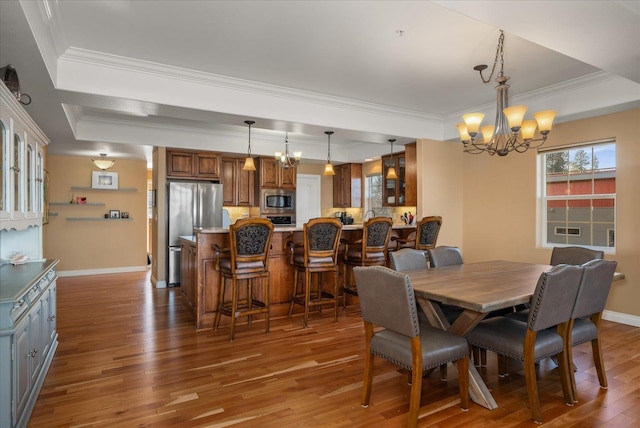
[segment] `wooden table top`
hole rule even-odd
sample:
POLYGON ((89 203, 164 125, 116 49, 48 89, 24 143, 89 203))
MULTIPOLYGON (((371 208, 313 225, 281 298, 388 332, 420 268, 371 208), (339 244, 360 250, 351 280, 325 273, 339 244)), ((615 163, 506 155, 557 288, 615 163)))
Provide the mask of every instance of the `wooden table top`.
POLYGON ((484 262, 443 267, 418 271, 412 271, 406 272, 409 276, 417 297, 421 297, 483 313, 487 313, 491 311, 529 302, 541 274, 551 269, 551 265, 541 265, 528 263, 505 261, 490 261, 484 262))
MULTIPOLYGON (((540 275, 553 267, 549 265, 537 264, 499 260, 450 266, 416 271, 404 272, 409 275, 416 296, 484 313, 529 302, 534 292, 540 275)), ((624 273, 615 273, 614 280, 624 279, 624 273)))

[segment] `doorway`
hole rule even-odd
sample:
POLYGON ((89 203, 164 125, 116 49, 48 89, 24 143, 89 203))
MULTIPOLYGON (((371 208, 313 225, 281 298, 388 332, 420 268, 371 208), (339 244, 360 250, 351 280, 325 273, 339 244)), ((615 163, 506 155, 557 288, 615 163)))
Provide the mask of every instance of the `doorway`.
POLYGON ((321 175, 299 174, 297 175, 296 206, 296 227, 302 227, 309 219, 313 218, 320 217, 321 213, 321 175))

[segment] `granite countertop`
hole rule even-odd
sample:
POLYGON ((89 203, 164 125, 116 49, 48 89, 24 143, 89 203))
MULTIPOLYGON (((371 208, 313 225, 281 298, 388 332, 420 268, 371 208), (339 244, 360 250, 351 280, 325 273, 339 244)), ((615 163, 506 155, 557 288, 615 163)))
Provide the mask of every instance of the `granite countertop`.
MULTIPOLYGON (((197 233, 215 234, 218 233, 228 233, 229 229, 220 227, 213 227, 211 228, 194 228, 194 232, 197 233)), ((274 232, 290 232, 301 231, 304 229, 302 227, 292 226, 277 226, 277 224, 274 228, 274 232)), ((359 224, 343 225, 343 230, 350 231, 361 230, 364 224, 360 223, 359 224)), ((397 223, 392 226, 393 229, 414 229, 417 227, 414 225, 409 225, 402 223, 397 223)), ((195 240, 195 236, 181 236, 179 238, 193 241, 195 240)))

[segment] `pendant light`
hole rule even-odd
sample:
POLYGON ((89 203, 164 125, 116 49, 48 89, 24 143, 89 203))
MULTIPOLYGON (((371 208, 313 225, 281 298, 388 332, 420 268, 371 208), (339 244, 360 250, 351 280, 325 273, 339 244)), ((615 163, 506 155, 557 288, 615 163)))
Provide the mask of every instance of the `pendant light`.
POLYGON ((335 132, 331 131, 325 131, 325 133, 328 137, 328 154, 327 161, 323 175, 327 175, 331 176, 335 175, 335 172, 332 163, 331 165, 330 152, 330 141, 331 135, 335 132))
POLYGON ((255 171, 256 169, 254 162, 254 160, 251 156, 251 126, 256 123, 255 122, 255 121, 248 120, 244 122, 244 123, 248 125, 249 129, 248 148, 248 154, 245 160, 242 170, 247 171, 255 171))
POLYGON ((93 164, 98 168, 104 171, 110 168, 114 165, 115 161, 113 160, 108 160, 106 157, 107 155, 103 153, 100 153, 100 159, 92 159, 93 164))
MULTIPOLYGON (((396 179, 398 178, 394 166, 391 166, 388 170, 386 177, 388 179, 396 179)), ((397 140, 395 139, 389 139, 388 141, 390 142, 391 148, 391 155, 393 155, 393 143, 397 140)))

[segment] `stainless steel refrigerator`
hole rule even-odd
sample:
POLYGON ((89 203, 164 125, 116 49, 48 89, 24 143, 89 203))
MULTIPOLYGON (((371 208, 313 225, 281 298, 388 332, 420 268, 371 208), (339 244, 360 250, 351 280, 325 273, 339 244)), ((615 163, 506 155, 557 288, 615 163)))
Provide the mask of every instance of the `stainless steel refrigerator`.
POLYGON ((192 236, 194 227, 222 227, 223 193, 222 184, 207 182, 168 182, 168 257, 168 269, 167 282, 168 286, 176 286, 180 284, 180 262, 181 252, 179 236, 192 236))

